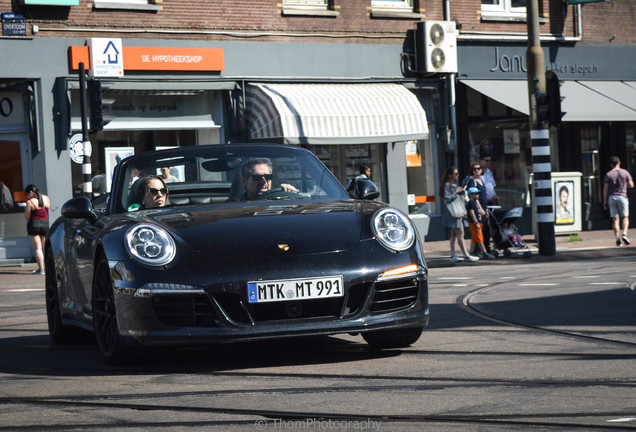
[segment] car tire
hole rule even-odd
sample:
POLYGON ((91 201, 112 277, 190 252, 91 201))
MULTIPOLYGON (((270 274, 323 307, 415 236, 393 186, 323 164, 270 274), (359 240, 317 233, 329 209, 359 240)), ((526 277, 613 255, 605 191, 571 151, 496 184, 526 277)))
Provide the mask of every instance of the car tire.
POLYGON ((130 359, 130 354, 123 344, 123 340, 119 333, 117 321, 112 280, 110 274, 110 269, 106 257, 102 255, 96 261, 93 278, 92 297, 93 323, 96 341, 102 354, 111 365, 119 365, 126 364, 130 359))
POLYGON ((392 330, 382 330, 366 332, 362 333, 362 336, 368 344, 375 348, 383 349, 408 347, 417 341, 420 337, 423 331, 423 327, 415 327, 417 328, 412 328, 392 330))
POLYGON ((48 326, 50 338, 53 344, 59 345, 68 344, 72 339, 72 332, 68 327, 63 324, 61 317, 61 311, 59 299, 59 294, 57 288, 57 282, 54 257, 51 250, 47 249, 45 255, 45 297, 48 326))

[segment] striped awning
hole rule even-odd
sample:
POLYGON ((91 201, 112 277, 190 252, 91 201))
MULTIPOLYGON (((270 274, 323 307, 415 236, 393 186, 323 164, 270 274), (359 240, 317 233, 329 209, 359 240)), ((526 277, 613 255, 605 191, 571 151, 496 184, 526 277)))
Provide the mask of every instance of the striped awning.
POLYGON ((248 84, 246 89, 248 138, 253 141, 264 140, 281 142, 291 144, 353 144, 393 142, 424 139, 428 138, 428 126, 425 112, 416 96, 402 85, 390 83, 356 84, 258 84, 248 84))

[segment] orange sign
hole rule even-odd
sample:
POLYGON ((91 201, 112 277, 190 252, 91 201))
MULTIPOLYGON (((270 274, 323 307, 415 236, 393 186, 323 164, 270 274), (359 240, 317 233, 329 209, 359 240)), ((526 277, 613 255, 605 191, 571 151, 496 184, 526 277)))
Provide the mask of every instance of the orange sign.
MULTIPOLYGON (((224 50, 219 48, 173 48, 151 47, 123 47, 123 62, 124 70, 182 71, 224 71, 224 50)), ((90 59, 88 46, 70 46, 69 51, 70 68, 77 71, 80 62, 84 62, 86 70, 90 70, 90 59)))

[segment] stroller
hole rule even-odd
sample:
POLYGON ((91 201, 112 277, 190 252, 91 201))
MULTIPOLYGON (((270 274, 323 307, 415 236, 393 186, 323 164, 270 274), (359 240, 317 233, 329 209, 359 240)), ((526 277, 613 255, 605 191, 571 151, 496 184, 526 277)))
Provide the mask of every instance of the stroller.
POLYGON ((497 209, 488 209, 490 216, 491 228, 494 245, 493 255, 498 256, 499 254, 498 250, 503 250, 504 256, 515 258, 522 256, 529 259, 532 255, 531 250, 523 240, 514 223, 518 218, 522 216, 523 207, 516 207, 509 210, 497 209))

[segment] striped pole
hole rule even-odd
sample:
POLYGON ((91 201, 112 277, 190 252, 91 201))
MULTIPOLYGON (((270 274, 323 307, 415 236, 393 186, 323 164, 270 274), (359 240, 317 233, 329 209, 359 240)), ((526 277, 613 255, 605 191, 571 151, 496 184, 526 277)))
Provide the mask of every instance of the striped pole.
POLYGON ((554 228, 554 212, 551 176, 551 156, 548 129, 531 130, 532 159, 534 176, 534 193, 537 222, 539 254, 544 255, 556 255, 556 250, 554 228))
POLYGON ((529 103, 530 130, 532 153, 532 160, 534 176, 534 205, 536 210, 539 254, 544 255, 556 255, 556 249, 554 227, 554 212, 551 176, 551 157, 548 122, 544 55, 540 43, 538 12, 538 0, 530 0, 526 2, 528 35, 527 66, 527 72, 529 103))
POLYGON ((83 162, 82 167, 84 195, 91 200, 92 197, 92 175, 90 155, 91 153, 91 144, 89 138, 86 103, 86 85, 85 66, 83 62, 79 62, 80 94, 80 102, 83 144, 83 162))

